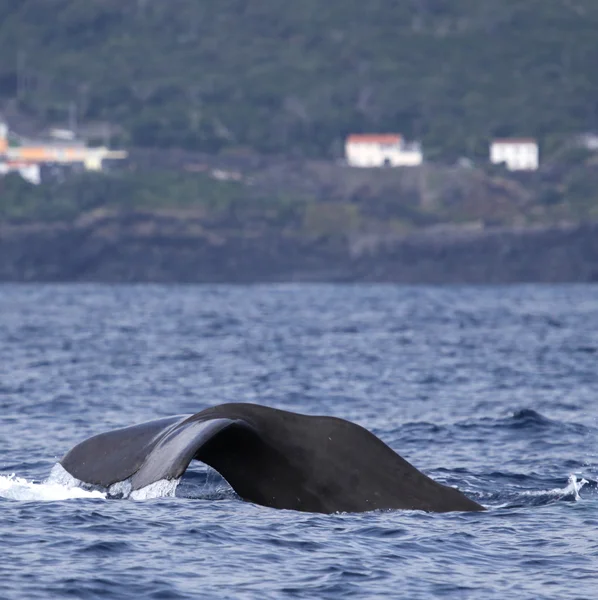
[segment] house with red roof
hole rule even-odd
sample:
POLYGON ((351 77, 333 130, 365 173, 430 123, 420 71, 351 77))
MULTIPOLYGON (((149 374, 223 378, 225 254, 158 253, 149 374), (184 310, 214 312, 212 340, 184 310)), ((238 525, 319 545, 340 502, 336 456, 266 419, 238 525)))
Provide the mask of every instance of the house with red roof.
POLYGON ((352 134, 347 137, 345 143, 345 156, 348 165, 354 167, 384 167, 415 166, 423 163, 423 156, 420 144, 416 142, 407 143, 401 134, 391 133, 389 134, 352 134))

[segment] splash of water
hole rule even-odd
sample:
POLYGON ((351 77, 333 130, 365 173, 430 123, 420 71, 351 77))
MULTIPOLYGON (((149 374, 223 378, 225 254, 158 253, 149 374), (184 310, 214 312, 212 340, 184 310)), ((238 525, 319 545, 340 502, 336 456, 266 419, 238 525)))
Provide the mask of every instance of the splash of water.
POLYGON ((579 491, 589 482, 583 478, 578 481, 576 476, 571 473, 568 479, 568 484, 564 491, 564 495, 573 494, 576 501, 579 501, 581 498, 579 491))
POLYGON ((577 501, 581 500, 580 491, 588 482, 585 478, 578 480, 575 474, 570 474, 568 478, 567 486, 563 488, 555 488, 551 490, 526 491, 521 494, 527 496, 553 496, 559 498, 566 498, 573 496, 574 500, 577 501))
MULTIPOLYGON (((128 479, 112 484, 108 489, 103 491, 105 497, 119 499, 145 500, 162 497, 174 497, 180 479, 170 480, 161 480, 148 485, 138 490, 132 490, 131 481, 129 477, 128 479)), ((89 485, 75 478, 63 468, 60 464, 56 464, 53 468, 49 478, 48 479, 69 487, 76 487, 86 489, 90 489, 89 485)))
POLYGON ((131 492, 129 497, 134 500, 144 500, 163 497, 174 497, 175 495, 176 489, 181 479, 169 480, 164 479, 153 483, 138 490, 135 490, 131 492))
POLYGON ((138 490, 132 490, 131 480, 128 479, 115 483, 108 488, 108 497, 113 498, 140 500, 145 500, 163 497, 174 497, 180 479, 168 480, 164 479, 150 484, 138 490))
POLYGON ((75 478, 63 468, 60 464, 56 464, 45 481, 38 483, 24 479, 13 474, 6 476, 0 476, 0 496, 9 499, 23 501, 55 501, 86 498, 104 499, 109 498, 129 498, 133 500, 144 500, 162 497, 174 497, 179 480, 160 480, 138 490, 132 490, 130 480, 121 481, 114 484, 107 489, 98 489, 75 478))
POLYGON ((69 487, 59 483, 46 481, 39 483, 28 481, 13 474, 6 476, 0 476, 0 497, 14 500, 25 501, 55 501, 80 498, 87 498, 104 499, 107 495, 97 490, 87 490, 77 487, 69 487))
MULTIPOLYGON (((112 484, 109 488, 102 491, 104 497, 120 499, 144 500, 162 497, 174 497, 180 479, 170 480, 161 480, 148 485, 138 490, 132 490, 131 481, 129 477, 128 479, 112 484)), ((55 464, 47 481, 55 482, 70 488, 74 487, 86 489, 90 489, 89 485, 75 478, 63 468, 60 464, 55 464)))

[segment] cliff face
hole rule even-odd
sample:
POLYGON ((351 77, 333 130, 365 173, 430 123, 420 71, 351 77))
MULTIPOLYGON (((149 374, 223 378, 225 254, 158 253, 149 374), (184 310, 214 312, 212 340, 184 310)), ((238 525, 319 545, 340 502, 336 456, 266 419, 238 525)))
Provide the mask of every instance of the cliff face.
POLYGON ((69 224, 0 225, 0 281, 105 282, 224 282, 241 283, 279 281, 345 281, 418 283, 598 282, 598 225, 526 229, 451 229, 405 236, 370 234, 308 236, 297 231, 276 229, 244 230, 223 227, 207 228, 188 216, 172 214, 146 213, 98 215, 69 224))

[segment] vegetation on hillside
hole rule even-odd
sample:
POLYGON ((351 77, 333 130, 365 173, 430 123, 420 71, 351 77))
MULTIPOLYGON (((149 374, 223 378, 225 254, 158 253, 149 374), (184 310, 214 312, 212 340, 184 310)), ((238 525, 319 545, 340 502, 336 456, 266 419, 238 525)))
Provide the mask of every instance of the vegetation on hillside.
POLYGON ((81 173, 37 186, 26 181, 14 172, 0 179, 0 219, 16 221, 43 220, 69 220, 96 209, 141 210, 198 208, 213 212, 225 209, 242 198, 242 188, 237 182, 217 182, 202 174, 180 174, 167 172, 119 173, 81 173))
POLYGON ((362 131, 398 131, 423 141, 427 157, 450 160, 462 155, 487 157, 487 141, 491 136, 537 135, 547 153, 568 134, 598 129, 598 2, 594 0, 373 0, 303 0, 289 3, 276 0, 82 0, 0 0, 0 98, 44 123, 66 122, 70 107, 75 106, 79 121, 107 121, 122 127, 122 143, 139 146, 168 146, 214 152, 227 148, 248 148, 256 152, 306 156, 338 156, 346 133, 362 131))
POLYGON ((76 174, 37 186, 24 181, 17 173, 0 178, 0 220, 16 223, 36 221, 71 221, 91 212, 153 212, 185 218, 187 214, 222 232, 250 230, 257 234, 271 228, 282 234, 290 232, 319 235, 344 235, 354 232, 396 234, 437 225, 481 226, 546 225, 570 222, 598 220, 598 156, 574 148, 553 166, 534 173, 512 174, 499 167, 480 169, 433 165, 417 168, 393 169, 353 169, 325 161, 293 161, 291 165, 267 166, 239 173, 239 181, 223 181, 213 176, 218 170, 197 172, 148 169, 76 174))

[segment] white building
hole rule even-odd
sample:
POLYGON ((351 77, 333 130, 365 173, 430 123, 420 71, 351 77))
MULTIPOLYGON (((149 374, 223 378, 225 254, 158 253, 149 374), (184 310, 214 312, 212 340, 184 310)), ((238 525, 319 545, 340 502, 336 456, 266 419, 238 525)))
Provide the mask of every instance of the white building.
POLYGON ((35 185, 39 185, 41 182, 40 166, 38 164, 16 163, 4 162, 0 161, 0 176, 4 176, 10 173, 17 172, 25 180, 35 185))
POLYGON ((77 140, 66 140, 56 139, 36 141, 27 139, 14 135, 9 139, 9 129, 5 123, 0 122, 0 160, 17 165, 70 164, 82 164, 88 170, 98 171, 102 170, 104 160, 123 159, 127 157, 127 152, 122 150, 111 150, 106 147, 87 147, 83 141, 77 140))
POLYGON ((423 154, 419 143, 406 143, 400 134, 354 134, 347 137, 345 144, 345 154, 348 166, 356 167, 409 166, 415 166, 423 163, 423 154))
POLYGON ((594 151, 598 150, 598 134, 594 133, 583 133, 576 136, 575 141, 577 146, 584 148, 590 151, 594 151))
POLYGON ((490 146, 490 162, 494 164, 505 164, 508 170, 514 171, 519 170, 537 170, 539 166, 539 149, 536 140, 531 138, 507 138, 493 140, 490 146))

